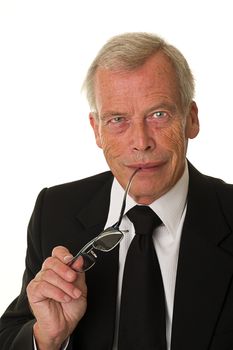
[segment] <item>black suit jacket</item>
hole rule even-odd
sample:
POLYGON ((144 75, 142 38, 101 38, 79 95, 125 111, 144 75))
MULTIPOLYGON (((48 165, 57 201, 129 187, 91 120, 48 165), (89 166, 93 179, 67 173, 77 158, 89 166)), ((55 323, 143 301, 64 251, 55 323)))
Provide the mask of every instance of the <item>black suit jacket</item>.
MULTIPOLYGON (((171 350, 233 350, 233 187, 224 183, 220 180, 202 175, 189 164, 190 182, 189 186, 187 211, 182 233, 178 265, 174 304, 171 350)), ((74 254, 87 242, 99 233, 104 227, 108 213, 111 186, 113 179, 111 172, 107 172, 75 182, 42 190, 38 197, 28 228, 28 246, 26 260, 26 268, 23 279, 22 289, 18 298, 11 304, 2 317, 0 327, 0 350, 32 350, 32 326, 35 321, 29 307, 25 290, 28 283, 40 269, 45 258, 51 255, 52 248, 58 245, 65 245, 74 254)), ((117 293, 118 259, 118 248, 108 253, 98 253, 98 260, 94 268, 86 273, 88 289, 88 308, 84 317, 72 335, 68 349, 91 350, 112 350, 112 346, 115 324, 115 309, 117 293)))

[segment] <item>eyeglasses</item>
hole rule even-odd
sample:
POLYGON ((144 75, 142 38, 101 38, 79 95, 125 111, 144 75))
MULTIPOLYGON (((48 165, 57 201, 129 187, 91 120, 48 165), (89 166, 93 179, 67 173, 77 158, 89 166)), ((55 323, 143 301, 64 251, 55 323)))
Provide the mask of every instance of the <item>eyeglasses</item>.
POLYGON ((134 172, 131 176, 127 185, 124 195, 120 213, 118 221, 114 225, 107 228, 103 231, 96 237, 87 243, 72 259, 68 264, 71 268, 78 272, 85 272, 95 265, 97 259, 97 255, 96 251, 108 252, 114 249, 120 242, 124 236, 125 231, 119 229, 124 214, 126 203, 126 198, 128 194, 132 181, 139 168, 134 171, 134 172), (81 263, 81 268, 79 267, 81 263))

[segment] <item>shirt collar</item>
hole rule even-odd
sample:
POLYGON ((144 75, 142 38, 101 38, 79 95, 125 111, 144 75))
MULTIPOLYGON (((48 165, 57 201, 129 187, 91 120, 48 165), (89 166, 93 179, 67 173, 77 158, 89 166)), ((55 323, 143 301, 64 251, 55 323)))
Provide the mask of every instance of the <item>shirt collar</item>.
MULTIPOLYGON (((188 190, 189 176, 187 163, 186 161, 185 169, 183 175, 173 187, 171 190, 155 201, 150 205, 153 210, 160 218, 166 227, 169 232, 174 237, 180 222, 183 212, 185 208, 188 190)), ((116 179, 114 178, 112 187, 111 191, 109 212, 108 217, 106 224, 106 227, 111 226, 118 221, 120 213, 123 198, 124 194, 124 190, 116 179)), ((130 209, 137 204, 129 195, 126 200, 126 204, 125 213, 130 209)))

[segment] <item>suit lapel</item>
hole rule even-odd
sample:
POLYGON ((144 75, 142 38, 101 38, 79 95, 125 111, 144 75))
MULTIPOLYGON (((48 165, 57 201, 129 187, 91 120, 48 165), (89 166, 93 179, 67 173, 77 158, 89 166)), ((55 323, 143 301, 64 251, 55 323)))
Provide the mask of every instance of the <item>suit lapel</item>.
MULTIPOLYGON (((115 326, 115 313, 117 293, 118 271, 118 266, 119 254, 117 248, 108 253, 97 252, 98 258, 94 267, 90 270, 86 272, 86 278, 88 289, 88 309, 83 319, 80 323, 75 344, 76 348, 95 349, 112 349, 115 326)), ((77 218, 84 228, 86 242, 100 233, 104 228, 108 215, 110 199, 110 194, 113 177, 111 176, 98 192, 94 194, 92 200, 84 207, 82 211, 78 213, 77 218)))
POLYGON ((190 180, 187 211, 182 234, 178 264, 174 305, 171 350, 204 350, 208 349, 223 303, 233 272, 232 264, 233 254, 233 248, 228 255, 225 250, 220 247, 225 244, 226 240, 232 240, 233 235, 223 216, 217 199, 216 192, 213 188, 213 183, 208 181, 190 166, 190 180))

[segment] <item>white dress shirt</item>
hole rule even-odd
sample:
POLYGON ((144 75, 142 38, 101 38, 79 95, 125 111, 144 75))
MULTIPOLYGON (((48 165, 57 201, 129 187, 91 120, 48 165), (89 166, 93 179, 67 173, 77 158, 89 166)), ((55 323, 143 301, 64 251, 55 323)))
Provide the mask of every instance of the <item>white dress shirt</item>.
MULTIPOLYGON (((172 189, 150 205, 151 209, 159 216, 164 224, 157 228, 153 234, 153 239, 161 270, 165 293, 166 311, 166 325, 167 349, 170 350, 172 320, 176 274, 179 250, 181 234, 186 211, 186 205, 189 177, 187 163, 186 164, 185 171, 180 179, 172 189)), ((122 282, 125 260, 129 246, 135 234, 133 225, 126 215, 124 215, 120 226, 121 230, 128 230, 120 244, 119 255, 119 266, 118 287, 117 310, 114 345, 112 350, 117 350, 118 334, 118 327, 120 303, 122 282)), ((114 179, 111 192, 109 212, 105 228, 113 225, 118 220, 124 194, 124 190, 115 178, 114 179)), ((129 195, 126 202, 125 214, 130 209, 137 204, 129 195)), ((60 350, 64 350, 68 347, 69 340, 68 340, 60 350)), ((34 347, 37 348, 34 339, 34 347)))

